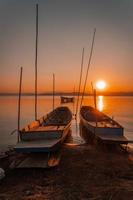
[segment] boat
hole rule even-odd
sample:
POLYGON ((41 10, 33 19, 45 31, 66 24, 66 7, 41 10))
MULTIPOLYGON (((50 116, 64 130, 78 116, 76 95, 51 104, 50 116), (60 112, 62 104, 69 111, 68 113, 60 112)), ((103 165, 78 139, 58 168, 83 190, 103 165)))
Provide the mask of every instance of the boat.
POLYGON ((60 96, 61 102, 62 103, 73 103, 75 98, 73 97, 60 96))
POLYGON ((52 152, 58 150, 69 132, 71 124, 72 118, 72 114, 68 107, 62 106, 63 107, 58 107, 51 112, 46 115, 42 117, 38 120, 33 122, 25 127, 21 130, 19 131, 20 139, 20 140, 15 147, 16 152, 24 153, 39 152, 52 152))
POLYGON ((38 4, 36 4, 36 30, 35 63, 35 121, 29 124, 25 127, 21 129, 20 130, 21 105, 21 101, 22 79, 22 73, 23 69, 21 66, 20 75, 19 89, 18 108, 18 123, 17 132, 18 140, 16 145, 14 148, 16 152, 21 153, 21 156, 24 156, 23 158, 21 157, 19 161, 15 162, 13 164, 15 168, 45 168, 54 167, 58 165, 61 157, 60 150, 61 145, 69 132, 71 124, 72 118, 72 114, 68 107, 63 106, 55 108, 55 103, 54 99, 55 95, 55 76, 53 73, 53 107, 52 111, 47 114, 39 119, 38 120, 37 104, 38 106, 37 96, 38 98, 37 91, 38 86, 37 82, 38 78, 37 75, 38 61, 37 63, 38 57, 38 4))
POLYGON ((107 143, 128 144, 128 140, 127 139, 124 135, 124 128, 118 123, 113 119, 106 115, 102 112, 98 111, 97 109, 90 106, 82 106, 80 110, 80 122, 86 129, 88 134, 89 134, 95 138, 102 141, 102 142, 107 143))

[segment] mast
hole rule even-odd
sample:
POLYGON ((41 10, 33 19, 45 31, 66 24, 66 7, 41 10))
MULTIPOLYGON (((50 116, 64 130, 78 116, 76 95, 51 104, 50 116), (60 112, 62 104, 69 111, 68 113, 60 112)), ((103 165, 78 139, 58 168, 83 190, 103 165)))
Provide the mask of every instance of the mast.
POLYGON ((73 91, 73 98, 72 96, 73 100, 73 114, 74 116, 75 104, 75 86, 74 84, 73 91))
POLYGON ((38 57, 38 4, 36 4, 36 36, 35 51, 35 120, 37 120, 37 74, 38 70, 37 72, 38 57))
POLYGON ((55 107, 55 74, 53 72, 53 111, 55 107))
POLYGON ((84 86, 81 100, 80 107, 80 109, 82 105, 85 92, 87 80, 88 78, 88 74, 91 62, 92 55, 93 51, 94 44, 96 31, 96 27, 94 30, 92 42, 90 54, 88 64, 86 75, 84 86))
POLYGON ((20 70, 20 74, 19 87, 19 92, 18 105, 18 129, 17 127, 18 131, 18 143, 19 141, 19 137, 20 123, 20 119, 21 105, 21 97, 22 83, 22 75, 23 69, 21 66, 20 70))
POLYGON ((76 107, 76 111, 75 118, 77 118, 77 115, 79 102, 80 90, 81 86, 82 74, 83 68, 84 54, 84 47, 82 51, 81 65, 80 78, 79 83, 78 94, 76 107))

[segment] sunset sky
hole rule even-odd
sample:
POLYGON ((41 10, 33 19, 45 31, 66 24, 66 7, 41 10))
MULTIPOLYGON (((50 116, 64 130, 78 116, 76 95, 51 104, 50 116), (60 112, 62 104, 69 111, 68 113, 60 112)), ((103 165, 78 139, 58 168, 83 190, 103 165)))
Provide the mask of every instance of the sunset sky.
POLYGON ((78 88, 82 48, 85 47, 84 74, 84 78, 86 71, 87 65, 93 33, 93 30, 96 26, 96 36, 93 55, 87 83, 87 92, 89 91, 91 81, 95 82, 98 80, 105 80, 107 84, 106 90, 112 92, 126 92, 133 91, 133 0, 41 0, 37 1, 31 0, 0 0, 0 93, 5 92, 18 92, 19 72, 20 66, 23 66, 24 71, 23 76, 23 92, 34 92, 34 70, 35 48, 35 6, 37 2, 39 5, 39 44, 38 55, 38 92, 47 92, 52 90, 52 74, 54 71, 56 78, 56 91, 60 91, 69 92, 73 91, 74 84, 78 88))

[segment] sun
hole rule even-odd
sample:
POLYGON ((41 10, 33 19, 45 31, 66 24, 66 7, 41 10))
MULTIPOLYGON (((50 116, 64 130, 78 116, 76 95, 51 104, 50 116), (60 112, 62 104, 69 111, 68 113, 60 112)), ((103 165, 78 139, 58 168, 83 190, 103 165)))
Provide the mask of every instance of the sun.
POLYGON ((104 80, 99 80, 101 81, 97 81, 96 84, 97 89, 102 90, 104 90, 105 89, 107 84, 106 83, 104 80))

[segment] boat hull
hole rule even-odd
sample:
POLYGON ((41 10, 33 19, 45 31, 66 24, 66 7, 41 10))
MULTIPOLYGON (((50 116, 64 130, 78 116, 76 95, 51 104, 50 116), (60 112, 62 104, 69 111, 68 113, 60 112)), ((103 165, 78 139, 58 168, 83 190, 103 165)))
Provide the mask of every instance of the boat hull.
MULTIPOLYGON (((52 138, 54 139, 50 138, 48 139, 44 138, 46 139, 36 140, 32 140, 26 141, 22 140, 17 144, 15 148, 16 152, 20 153, 24 153, 39 152, 51 152, 55 151, 59 149, 66 138, 68 134, 70 129, 71 123, 69 123, 65 128, 63 132, 62 131, 62 136, 59 138, 52 138)), ((49 134, 51 134, 50 131, 49 134)), ((58 135, 58 132, 57 133, 58 135)))
MULTIPOLYGON (((19 152, 23 153, 34 152, 50 152, 55 151, 59 149, 61 145, 64 141, 68 134, 70 129, 72 117, 72 114, 70 110, 68 109, 66 109, 69 115, 67 122, 65 120, 63 121, 67 123, 66 124, 60 123, 59 122, 55 124, 53 123, 54 121, 51 122, 54 124, 49 124, 50 119, 51 121, 52 111, 48 118, 46 118, 40 123, 42 124, 38 126, 35 122, 33 122, 28 126, 29 128, 26 127, 20 131, 20 140, 17 144, 15 148, 16 151, 19 152)), ((56 122, 61 120, 57 120, 56 118, 56 122)))
MULTIPOLYGON (((88 136, 90 136, 91 133, 92 135, 92 137, 99 140, 103 141, 105 143, 113 143, 124 144, 128 144, 128 140, 126 138, 123 133, 124 130, 123 127, 116 122, 116 126, 118 127, 98 127, 98 122, 94 121, 93 122, 85 119, 81 112, 80 113, 80 121, 81 127, 84 126, 88 132, 88 136)), ((112 119, 105 115, 103 116, 106 116, 106 120, 108 119, 109 121, 112 120, 112 119)), ((114 119, 113 122, 114 123, 115 123, 114 119)))

